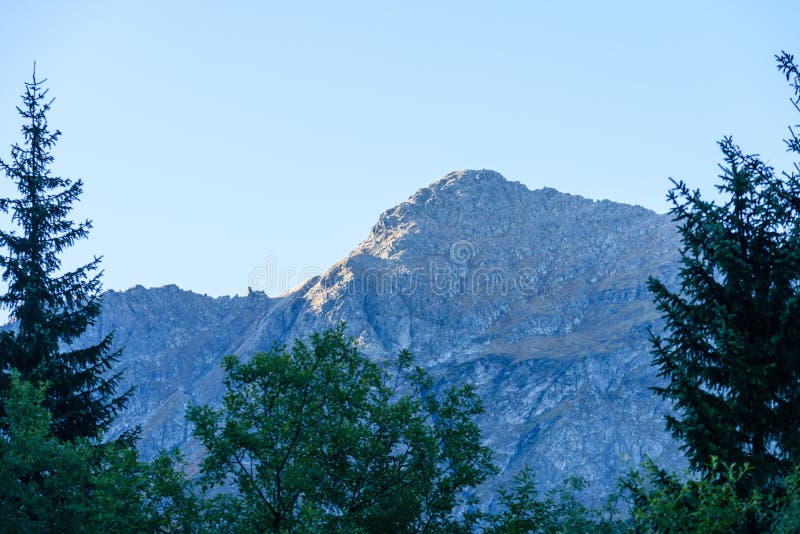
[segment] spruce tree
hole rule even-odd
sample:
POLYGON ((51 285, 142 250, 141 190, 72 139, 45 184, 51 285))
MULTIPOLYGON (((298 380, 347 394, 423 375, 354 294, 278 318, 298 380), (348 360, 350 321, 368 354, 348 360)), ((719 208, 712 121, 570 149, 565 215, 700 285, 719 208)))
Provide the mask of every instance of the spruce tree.
MULTIPOLYGON (((676 182, 668 197, 682 239, 680 285, 675 293, 653 277, 648 283, 666 323, 664 334, 652 336, 654 361, 666 383, 655 392, 674 402, 676 413, 667 418, 667 428, 680 440, 693 468, 706 473, 713 471, 712 465, 751 465, 750 481, 761 486, 787 473, 791 464, 800 462, 800 176, 796 165, 794 171, 778 174, 757 155, 747 155, 728 137, 719 142, 724 158, 718 189, 724 199, 718 202, 706 200, 682 182, 676 182)), ((795 96, 800 100, 800 78, 791 56, 785 53, 778 58, 780 68, 795 89, 795 96)), ((800 155, 800 143, 791 128, 788 150, 800 155)))
POLYGON ((11 162, 0 161, 0 167, 17 188, 18 195, 0 199, 0 209, 10 214, 15 231, 0 231, 0 243, 5 249, 0 261, 8 291, 0 297, 0 305, 8 309, 16 327, 0 337, 0 363, 6 377, 8 368, 16 369, 24 379, 47 384, 45 404, 52 414, 52 428, 55 436, 62 440, 73 440, 80 437, 97 438, 124 405, 128 393, 118 396, 114 393, 121 375, 108 373, 120 353, 112 351, 112 333, 96 345, 76 347, 75 342, 97 318, 101 309, 99 257, 72 271, 62 271, 60 255, 78 240, 86 238, 91 225, 89 220, 76 223, 68 218, 73 204, 81 195, 83 183, 55 176, 50 169, 53 159, 52 150, 61 133, 49 129, 46 115, 52 104, 43 85, 46 80, 37 80, 34 68, 32 82, 26 83, 21 106, 17 108, 23 120, 23 143, 11 145, 11 162))

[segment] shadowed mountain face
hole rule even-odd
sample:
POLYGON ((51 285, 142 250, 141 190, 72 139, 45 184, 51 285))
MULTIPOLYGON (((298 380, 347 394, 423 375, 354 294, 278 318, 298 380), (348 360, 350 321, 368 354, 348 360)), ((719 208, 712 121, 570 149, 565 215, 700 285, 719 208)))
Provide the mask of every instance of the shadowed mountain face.
POLYGON ((586 477, 598 495, 611 490, 621 469, 647 454, 668 467, 682 463, 676 445, 663 431, 663 416, 668 407, 647 390, 657 381, 649 362, 648 328, 659 323, 645 284, 649 274, 675 284, 679 240, 670 219, 642 208, 562 194, 552 189, 530 190, 490 170, 453 172, 382 215, 366 240, 323 275, 276 299, 254 291, 245 297, 211 299, 170 286, 148 290, 140 287, 106 294, 101 320, 86 337, 92 340, 115 328, 117 344, 125 349, 121 365, 126 368, 126 382, 139 388, 118 428, 140 423, 144 430, 141 448, 148 457, 162 447, 182 446, 193 462, 200 454, 182 417, 188 403, 219 403, 223 392, 220 359, 230 352, 246 357, 345 320, 368 355, 380 360, 408 347, 441 384, 466 381, 476 384, 487 409, 479 423, 505 479, 528 463, 546 486, 572 474, 586 477))

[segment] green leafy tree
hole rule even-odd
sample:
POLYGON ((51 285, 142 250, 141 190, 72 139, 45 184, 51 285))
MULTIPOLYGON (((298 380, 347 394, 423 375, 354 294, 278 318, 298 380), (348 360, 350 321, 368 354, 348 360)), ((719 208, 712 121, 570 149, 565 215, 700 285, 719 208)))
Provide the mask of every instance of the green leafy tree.
POLYGON ((10 378, 5 413, 2 418, 4 431, 0 434, 0 513, 3 532, 195 532, 202 525, 200 512, 192 489, 174 456, 164 454, 150 463, 141 462, 135 449, 127 444, 118 442, 98 444, 81 437, 72 442, 62 441, 53 436, 50 426, 50 415, 44 406, 46 387, 36 387, 13 374, 10 378))
POLYGON ((49 414, 41 405, 44 398, 44 391, 26 382, 20 382, 17 377, 11 377, 8 388, 4 416, 2 420, 4 430, 0 439, 0 513, 3 518, 3 526, 10 532, 42 532, 61 523, 66 531, 76 529, 86 520, 87 493, 86 488, 89 478, 87 467, 91 454, 89 449, 62 442, 52 437, 49 427, 50 419, 49 414))
POLYGON ((621 481, 631 507, 628 523, 629 531, 636 532, 704 533, 719 534, 766 532, 786 534, 800 532, 800 470, 795 468, 769 488, 742 490, 748 476, 749 466, 738 467, 722 465, 714 457, 707 476, 699 478, 696 473, 688 476, 671 473, 659 468, 650 460, 645 461, 641 467, 628 473, 621 481))
POLYGON ((63 440, 71 440, 81 437, 97 437, 110 423, 117 412, 124 406, 128 393, 116 397, 115 392, 120 374, 107 374, 119 355, 111 350, 112 334, 94 346, 74 347, 74 343, 96 319, 101 310, 99 258, 69 272, 62 272, 60 255, 77 241, 86 237, 91 226, 91 221, 75 223, 68 218, 72 205, 82 194, 82 182, 53 176, 50 167, 53 161, 52 150, 61 133, 49 129, 46 115, 52 103, 43 87, 44 80, 37 80, 34 72, 32 81, 26 84, 19 113, 23 119, 23 143, 12 145, 10 162, 0 161, 0 167, 17 188, 19 195, 0 199, 0 209, 10 213, 19 231, 0 231, 0 243, 8 252, 0 256, 0 266, 9 289, 0 298, 0 304, 9 310, 17 328, 12 332, 4 332, 0 338, 0 369, 16 368, 25 379, 48 384, 45 404, 52 414, 54 435, 63 440))
MULTIPOLYGON (((800 272, 800 177, 797 170, 779 175, 756 155, 746 155, 729 137, 718 143, 725 158, 718 188, 723 198, 719 203, 706 200, 682 182, 676 182, 668 197, 682 239, 680 285, 675 293, 653 277, 648 283, 666 323, 664 335, 653 335, 654 362, 667 384, 654 390, 664 398, 673 401, 677 413, 667 417, 667 427, 682 444, 693 469, 708 473, 716 466, 749 465, 746 480, 761 486, 788 472, 793 464, 800 461, 800 272)), ((779 59, 779 67, 793 82, 798 99, 800 95, 799 75, 790 55, 784 53, 779 59)), ((789 150, 800 155, 800 145, 793 132, 787 143, 789 150)))
POLYGON ((660 469, 651 461, 644 462, 641 470, 632 471, 623 480, 622 484, 629 492, 632 505, 631 523, 636 532, 707 533, 733 533, 766 532, 770 530, 769 504, 758 491, 742 492, 740 488, 749 468, 721 465, 717 459, 711 459, 710 476, 703 478, 683 477, 660 469))
POLYGON ((540 496, 533 473, 528 467, 515 476, 511 488, 503 488, 499 490, 497 502, 498 511, 483 518, 484 527, 481 531, 487 534, 533 534, 580 533, 595 534, 625 532, 629 529, 623 522, 613 519, 614 511, 609 503, 609 510, 601 511, 587 507, 578 497, 579 492, 585 489, 586 485, 584 481, 578 478, 569 478, 560 485, 540 496), (607 512, 608 517, 604 517, 603 512, 607 512))
POLYGON ((797 466, 783 479, 778 491, 773 492, 770 502, 771 518, 771 527, 770 531, 776 534, 791 534, 800 532, 800 466, 797 466))
POLYGON ((220 410, 205 406, 190 407, 187 418, 195 425, 195 435, 208 451, 201 466, 206 486, 213 487, 226 481, 234 483, 239 494, 228 496, 227 509, 236 511, 233 530, 287 532, 409 532, 457 530, 459 523, 454 512, 469 503, 468 490, 482 482, 493 470, 489 450, 480 445, 480 433, 472 419, 483 410, 472 386, 450 388, 439 398, 432 393, 431 381, 420 368, 413 368, 410 354, 401 352, 391 373, 364 357, 342 327, 312 335, 310 345, 298 340, 291 348, 277 347, 266 353, 258 353, 246 364, 234 356, 224 358, 227 391, 220 410))

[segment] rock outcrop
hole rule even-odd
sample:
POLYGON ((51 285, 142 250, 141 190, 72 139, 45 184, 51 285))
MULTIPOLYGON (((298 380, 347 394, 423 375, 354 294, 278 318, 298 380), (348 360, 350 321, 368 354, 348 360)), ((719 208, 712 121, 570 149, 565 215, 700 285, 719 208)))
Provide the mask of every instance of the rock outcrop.
POLYGON ((527 464, 534 468, 542 484, 551 485, 572 474, 587 478, 598 495, 611 490, 626 462, 637 463, 645 453, 668 467, 682 463, 676 445, 663 430, 663 417, 668 407, 647 389, 657 382, 649 355, 648 330, 660 321, 645 285, 650 274, 675 284, 679 238, 669 217, 638 207, 564 194, 552 189, 531 190, 490 170, 453 172, 381 215, 366 241, 322 275, 275 299, 254 291, 243 297, 213 299, 169 286, 107 293, 100 322, 86 336, 92 340, 115 328, 127 381, 138 389, 117 428, 140 424, 143 430, 142 450, 149 456, 162 447, 181 446, 195 462, 199 453, 182 414, 188 403, 218 403, 223 393, 220 359, 228 352, 247 356, 344 320, 367 354, 379 360, 408 347, 440 383, 474 382, 484 401, 486 413, 480 421, 486 441, 495 451, 502 480, 527 464))

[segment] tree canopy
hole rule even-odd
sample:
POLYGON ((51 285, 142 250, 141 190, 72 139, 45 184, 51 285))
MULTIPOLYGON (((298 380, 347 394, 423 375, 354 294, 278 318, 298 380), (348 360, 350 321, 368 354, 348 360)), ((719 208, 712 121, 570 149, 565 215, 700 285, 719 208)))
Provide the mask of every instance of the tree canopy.
POLYGON ((127 394, 117 396, 115 392, 120 374, 107 374, 119 355, 111 351, 112 339, 111 333, 94 346, 73 346, 74 342, 93 324, 101 310, 99 257, 72 271, 62 271, 61 254, 77 241, 86 237, 91 226, 90 220, 76 223, 68 218, 73 204, 82 194, 82 180, 73 181, 56 176, 51 172, 52 150, 62 133, 49 129, 47 118, 52 102, 42 80, 38 80, 34 71, 32 81, 26 84, 19 113, 23 120, 23 143, 12 145, 10 162, 0 160, 0 167, 19 192, 17 196, 0 198, 0 210, 10 213, 18 231, 0 230, 0 243, 6 250, 0 257, 3 281, 8 284, 7 291, 0 298, 0 304, 9 310, 16 329, 3 332, 0 338, 0 370, 16 369, 25 379, 48 384, 45 405, 51 411, 54 434, 61 439, 70 440, 80 437, 97 437, 110 423, 125 401, 127 394))
MULTIPOLYGON (((680 440, 693 468, 706 472, 709 466, 749 465, 748 478, 762 484, 787 473, 800 458, 800 268, 800 176, 797 169, 779 174, 756 154, 745 154, 728 136, 718 143, 724 156, 718 189, 724 199, 719 202, 709 201, 680 181, 668 194, 682 240, 680 287, 673 291, 652 277, 649 284, 666 322, 664 334, 653 334, 654 362, 667 383, 655 391, 675 404, 677 412, 667 418, 667 428, 680 440)), ((795 108, 800 98, 800 78, 791 56, 785 53, 778 57, 779 67, 795 88, 795 108)), ((800 155, 800 145, 792 129, 787 150, 800 155)))
POLYGON ((480 433, 472 418, 481 412, 481 405, 472 386, 450 388, 440 397, 433 394, 430 380, 422 370, 413 367, 409 353, 400 352, 391 373, 365 357, 341 327, 310 336, 310 345, 298 339, 291 348, 277 347, 266 353, 257 353, 246 363, 231 355, 224 360, 227 390, 221 409, 198 405, 189 409, 188 419, 197 426, 195 433, 208 452, 201 466, 208 486, 231 480, 239 491, 230 504, 241 511, 235 525, 242 531, 294 531, 403 532, 436 531, 456 522, 455 511, 469 502, 465 498, 469 489, 481 483, 493 470, 489 450, 480 444, 480 433))

